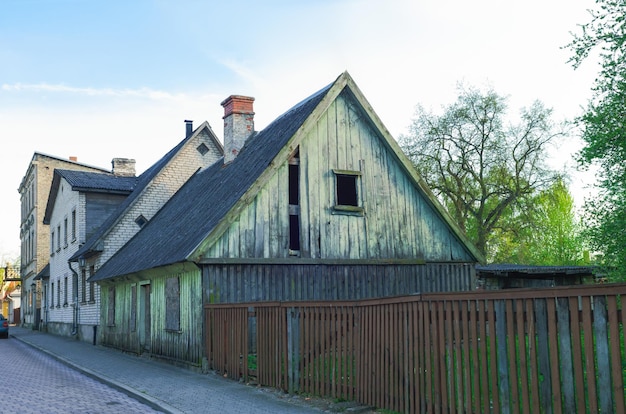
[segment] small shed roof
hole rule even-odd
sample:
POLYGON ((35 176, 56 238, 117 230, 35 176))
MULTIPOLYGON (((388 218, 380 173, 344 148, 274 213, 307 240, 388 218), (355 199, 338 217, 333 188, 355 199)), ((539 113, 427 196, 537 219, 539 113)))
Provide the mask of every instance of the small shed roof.
POLYGON ((567 276, 577 277, 584 276, 590 276, 594 274, 595 266, 548 266, 530 265, 508 264, 491 264, 487 265, 476 265, 477 276, 480 278, 494 277, 501 278, 542 278, 560 276, 560 277, 567 276))

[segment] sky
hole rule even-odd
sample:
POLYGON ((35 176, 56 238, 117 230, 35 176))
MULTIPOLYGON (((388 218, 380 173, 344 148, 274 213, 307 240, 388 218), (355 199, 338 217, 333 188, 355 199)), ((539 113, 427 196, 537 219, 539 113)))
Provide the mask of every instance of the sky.
MULTIPOLYGON (((77 157, 79 162, 110 170, 112 158, 134 158, 139 175, 185 137, 185 119, 194 120, 194 128, 207 120, 221 140, 223 135, 221 101, 233 94, 254 96, 255 129, 260 130, 295 104, 335 80, 343 71, 348 71, 394 139, 407 132, 417 104, 436 113, 456 100, 459 82, 472 87, 490 87, 507 98, 513 116, 537 99, 552 109, 555 122, 577 117, 588 103, 598 69, 592 58, 576 70, 567 62, 572 52, 563 48, 589 16, 587 9, 594 7, 594 0, 473 0, 277 0, 228 2, 189 0, 0 0, 0 194, 0 261, 19 256, 20 199, 18 189, 35 151, 61 158, 77 157)), ((570 171, 570 188, 578 204, 592 191, 593 173, 576 171, 573 156, 582 146, 577 136, 570 136, 551 149, 550 162, 554 169, 570 171)))

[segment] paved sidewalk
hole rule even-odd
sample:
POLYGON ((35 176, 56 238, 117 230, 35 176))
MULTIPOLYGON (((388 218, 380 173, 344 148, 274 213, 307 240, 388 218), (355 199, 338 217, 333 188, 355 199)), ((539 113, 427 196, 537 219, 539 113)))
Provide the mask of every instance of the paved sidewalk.
POLYGON ((270 414, 291 413, 304 413, 318 414, 326 411, 308 405, 303 398, 290 396, 278 391, 261 387, 250 386, 223 378, 214 373, 202 374, 161 362, 128 354, 109 348, 69 338, 11 326, 10 336, 32 346, 64 363, 137 399, 155 409, 168 413, 266 413, 270 414))

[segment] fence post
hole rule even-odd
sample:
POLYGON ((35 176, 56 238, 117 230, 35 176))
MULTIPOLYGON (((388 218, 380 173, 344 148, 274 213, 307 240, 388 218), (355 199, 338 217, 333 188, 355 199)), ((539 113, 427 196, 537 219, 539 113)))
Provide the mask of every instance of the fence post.
POLYGON ((294 393, 299 391, 300 365, 299 344, 300 346, 300 310, 294 307, 290 307, 288 310, 287 333, 288 358, 287 362, 288 366, 286 367, 288 374, 288 385, 289 393, 294 393))

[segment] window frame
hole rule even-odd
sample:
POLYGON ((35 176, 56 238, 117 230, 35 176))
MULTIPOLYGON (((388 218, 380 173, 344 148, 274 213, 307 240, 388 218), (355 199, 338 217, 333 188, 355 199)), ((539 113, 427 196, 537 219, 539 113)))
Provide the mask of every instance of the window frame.
POLYGON ((363 216, 365 212, 363 205, 363 198, 359 188, 361 183, 360 179, 363 174, 361 171, 355 170, 333 169, 332 171, 334 175, 335 189, 335 203, 332 209, 334 214, 339 214, 363 216), (355 195, 355 204, 339 204, 340 195, 339 197, 340 188, 339 177, 350 177, 354 179, 354 189, 352 189, 355 195))

